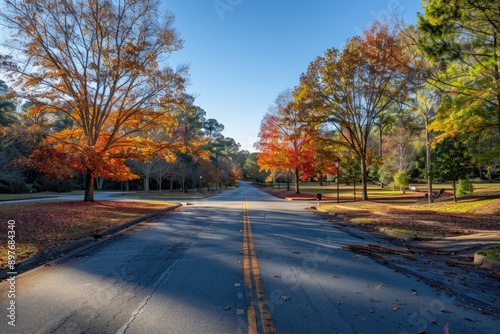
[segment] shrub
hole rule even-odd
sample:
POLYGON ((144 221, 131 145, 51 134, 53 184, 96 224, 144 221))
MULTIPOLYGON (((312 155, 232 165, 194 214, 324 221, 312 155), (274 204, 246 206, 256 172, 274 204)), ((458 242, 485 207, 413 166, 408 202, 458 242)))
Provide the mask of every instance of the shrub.
POLYGON ((12 194, 16 194, 27 193, 29 189, 24 181, 12 181, 14 182, 10 182, 10 191, 12 194))
POLYGON ((473 193, 473 185, 470 179, 468 178, 464 178, 466 179, 461 179, 458 181, 457 190, 456 188, 457 194, 458 196, 462 196, 467 195, 473 193))
POLYGON ((410 179, 410 176, 407 170, 401 170, 394 174, 394 183, 395 187, 399 187, 398 188, 405 193, 405 189, 408 187, 410 179))
POLYGON ((43 191, 43 188, 41 184, 37 182, 35 182, 34 184, 33 182, 32 189, 34 189, 38 192, 43 191))

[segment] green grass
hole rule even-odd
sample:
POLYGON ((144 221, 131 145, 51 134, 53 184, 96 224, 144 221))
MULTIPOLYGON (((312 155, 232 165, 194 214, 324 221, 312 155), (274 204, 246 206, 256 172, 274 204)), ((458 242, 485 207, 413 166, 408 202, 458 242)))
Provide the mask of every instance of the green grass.
POLYGON ((500 247, 496 248, 493 248, 482 251, 481 254, 485 255, 488 258, 493 260, 500 261, 500 247))
MULTIPOLYGON (((322 187, 318 182, 302 182, 300 185, 300 192, 308 193, 306 192, 315 193, 320 192, 324 194, 329 194, 336 195, 336 183, 324 182, 322 187)), ((368 184, 368 195, 381 196, 401 195, 403 193, 398 189, 393 189, 389 187, 382 188, 378 185, 368 184)), ((484 181, 480 182, 473 182, 474 190, 474 194, 478 193, 494 191, 500 191, 500 183, 491 183, 484 181)), ((339 186, 340 193, 341 195, 354 194, 354 189, 353 184, 347 185, 341 183, 339 186)), ((447 182, 443 183, 433 183, 433 190, 438 190, 442 188, 448 191, 452 191, 453 187, 451 182, 447 182)), ((415 186, 421 193, 425 192, 427 188, 427 184, 422 183, 418 184, 412 183, 411 186, 415 186)), ((360 183, 356 183, 356 193, 360 196, 362 187, 360 183)), ((287 184, 280 184, 280 188, 284 189, 287 184)), ((293 183, 292 183, 290 188, 295 189, 293 183)), ((406 193, 412 193, 412 192, 406 189, 406 193)), ((276 184, 274 188, 278 188, 276 184)))

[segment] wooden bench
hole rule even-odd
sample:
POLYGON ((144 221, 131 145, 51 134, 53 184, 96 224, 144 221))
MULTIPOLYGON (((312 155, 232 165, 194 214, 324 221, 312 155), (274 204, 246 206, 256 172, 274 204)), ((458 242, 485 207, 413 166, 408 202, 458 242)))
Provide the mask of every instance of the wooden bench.
POLYGON ((443 189, 441 189, 438 191, 433 191, 433 198, 437 198, 441 196, 445 191, 445 189, 441 188, 443 189))
MULTIPOLYGON (((445 191, 445 189, 441 189, 438 191, 432 191, 432 196, 433 198, 437 198, 441 196, 445 191)), ((426 199, 428 197, 428 193, 426 193, 425 195, 426 199)))

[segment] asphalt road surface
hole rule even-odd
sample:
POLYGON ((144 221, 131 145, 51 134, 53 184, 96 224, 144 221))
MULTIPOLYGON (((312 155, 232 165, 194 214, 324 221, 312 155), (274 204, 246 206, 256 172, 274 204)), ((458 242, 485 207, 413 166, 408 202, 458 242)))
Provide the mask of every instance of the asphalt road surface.
POLYGON ((4 281, 0 283, 1 314, 0 333, 303 333, 497 333, 500 319, 468 306, 457 297, 427 284, 416 275, 398 272, 371 259, 342 249, 346 245, 362 245, 377 241, 363 239, 335 228, 321 217, 303 210, 312 203, 279 200, 243 183, 240 188, 206 199, 138 225, 83 250, 17 276, 14 282, 4 281))

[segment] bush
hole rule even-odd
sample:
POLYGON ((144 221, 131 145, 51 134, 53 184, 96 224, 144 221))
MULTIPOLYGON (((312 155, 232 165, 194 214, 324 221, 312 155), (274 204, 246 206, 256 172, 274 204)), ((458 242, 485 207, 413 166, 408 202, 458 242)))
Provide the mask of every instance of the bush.
POLYGON ((457 194, 458 196, 462 196, 467 195, 473 193, 473 185, 470 179, 468 178, 464 179, 460 179, 458 182, 457 189, 456 188, 457 194))
POLYGON ((404 193, 406 188, 408 187, 410 179, 410 176, 407 170, 400 170, 402 171, 398 171, 394 176, 394 183, 395 187, 398 187, 404 193))
POLYGON ((34 184, 33 182, 32 189, 34 189, 38 192, 43 191, 43 188, 41 184, 37 182, 35 182, 34 184))
POLYGON ((10 182, 10 190, 12 194, 16 194, 27 193, 29 189, 24 181, 12 181, 14 182, 10 182))

